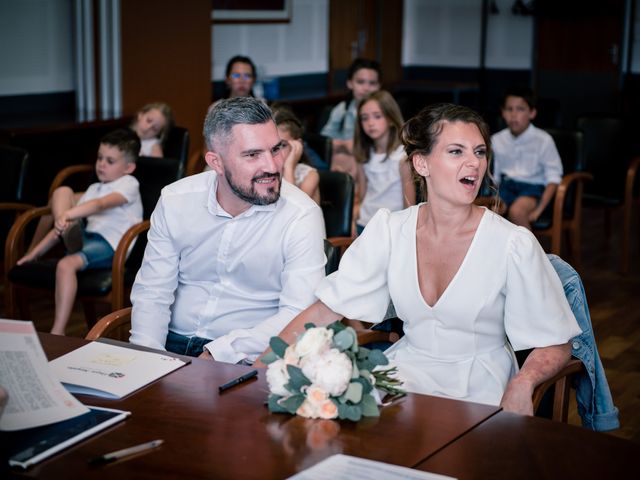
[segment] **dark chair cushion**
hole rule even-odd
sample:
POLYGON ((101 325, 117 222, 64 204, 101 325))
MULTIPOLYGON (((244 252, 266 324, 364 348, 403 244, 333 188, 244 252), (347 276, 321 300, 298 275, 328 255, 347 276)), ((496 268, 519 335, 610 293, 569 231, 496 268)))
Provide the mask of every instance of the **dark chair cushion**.
POLYGON ((327 237, 332 237, 351 236, 354 195, 354 181, 350 175, 342 172, 319 171, 319 187, 321 199, 321 205, 325 222, 326 233, 327 237))

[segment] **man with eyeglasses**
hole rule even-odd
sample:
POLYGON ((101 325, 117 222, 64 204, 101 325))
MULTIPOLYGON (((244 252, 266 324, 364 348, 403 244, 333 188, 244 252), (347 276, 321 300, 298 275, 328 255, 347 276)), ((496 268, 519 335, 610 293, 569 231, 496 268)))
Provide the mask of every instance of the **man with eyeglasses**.
POLYGON ((132 290, 132 343, 193 356, 201 356, 232 363, 251 363, 267 347, 270 337, 276 335, 296 315, 314 302, 313 290, 324 276, 325 259, 323 241, 325 234, 322 212, 316 203, 294 186, 282 180, 284 158, 283 145, 268 107, 262 101, 249 97, 220 100, 205 118, 204 135, 207 147, 205 158, 212 170, 180 180, 164 188, 152 217, 144 259, 132 290))

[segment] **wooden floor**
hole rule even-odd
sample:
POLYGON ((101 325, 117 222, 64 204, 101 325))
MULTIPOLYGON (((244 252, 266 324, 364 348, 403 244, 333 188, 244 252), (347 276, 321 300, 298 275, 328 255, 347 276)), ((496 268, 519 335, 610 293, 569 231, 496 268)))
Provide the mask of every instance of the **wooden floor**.
MULTIPOLYGON (((614 230, 609 242, 605 241, 602 211, 586 210, 583 228, 583 268, 582 275, 590 308, 596 339, 615 403, 620 411, 621 428, 609 434, 640 442, 640 237, 636 223, 632 237, 632 265, 630 274, 624 277, 618 273, 619 249, 619 231, 621 224, 621 212, 614 215, 614 230)), ((53 320, 53 305, 50 298, 32 298, 31 307, 37 330, 49 331, 53 320)), ((85 336, 87 328, 81 306, 76 305, 67 334, 77 336, 85 336)), ((580 425, 580 420, 573 400, 569 423, 580 425)))

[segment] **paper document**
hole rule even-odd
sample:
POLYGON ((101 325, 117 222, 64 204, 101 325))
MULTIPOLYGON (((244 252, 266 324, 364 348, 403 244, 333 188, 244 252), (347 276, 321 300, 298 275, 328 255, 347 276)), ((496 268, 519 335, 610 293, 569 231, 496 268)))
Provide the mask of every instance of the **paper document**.
POLYGON ((32 322, 0 319, 0 385, 8 392, 8 402, 0 418, 0 431, 12 431, 46 425, 75 417, 87 413, 89 410, 66 391, 52 372, 32 322))
POLYGON ((53 371, 56 376, 65 386, 71 392, 111 398, 121 398, 141 388, 159 378, 185 365, 184 361, 174 357, 157 353, 142 351, 99 342, 91 342, 50 362, 53 371))
POLYGON ((350 480, 356 478, 365 478, 371 480, 439 480, 452 479, 452 477, 420 471, 409 468, 352 456, 341 454, 331 456, 311 467, 291 477, 290 480, 350 480))

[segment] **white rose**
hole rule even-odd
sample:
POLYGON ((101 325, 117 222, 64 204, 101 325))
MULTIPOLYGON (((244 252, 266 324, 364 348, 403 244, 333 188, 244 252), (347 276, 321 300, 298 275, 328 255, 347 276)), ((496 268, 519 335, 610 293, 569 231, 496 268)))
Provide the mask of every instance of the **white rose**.
POLYGON ((333 335, 333 331, 326 328, 317 328, 313 328, 307 329, 295 345, 295 352, 300 357, 307 355, 318 355, 330 349, 333 335))
POLYGON ((288 373, 286 368, 286 364, 283 359, 279 359, 269 364, 266 374, 266 378, 271 393, 281 396, 288 396, 292 394, 285 386, 289 381, 288 373))
POLYGON ((346 390, 350 382, 353 368, 351 360, 346 354, 340 352, 336 349, 330 349, 321 355, 306 357, 301 363, 301 367, 304 374, 314 385, 323 390, 332 396, 339 396, 346 390))

